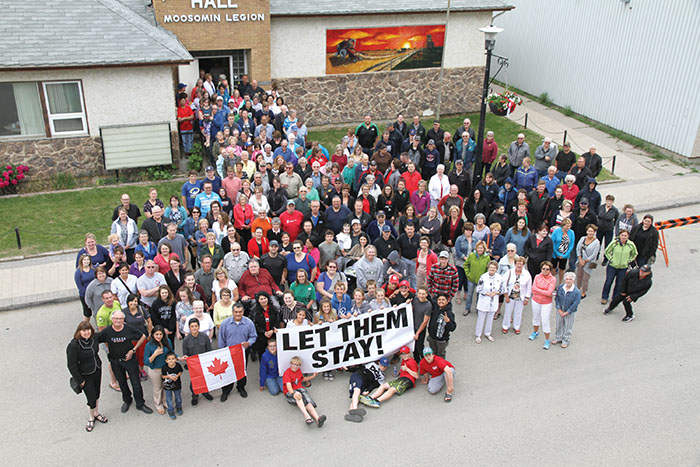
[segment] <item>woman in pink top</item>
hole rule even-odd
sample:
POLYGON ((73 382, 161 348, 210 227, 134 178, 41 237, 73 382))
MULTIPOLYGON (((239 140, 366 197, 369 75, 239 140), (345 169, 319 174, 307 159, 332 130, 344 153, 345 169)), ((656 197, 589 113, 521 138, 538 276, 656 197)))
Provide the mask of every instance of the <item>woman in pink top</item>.
POLYGON ((544 349, 547 350, 550 345, 550 316, 553 304, 553 296, 556 286, 556 279, 551 273, 552 263, 548 261, 541 262, 541 273, 536 275, 532 284, 532 301, 533 323, 533 331, 528 340, 535 340, 539 335, 539 328, 541 323, 545 337, 544 349))

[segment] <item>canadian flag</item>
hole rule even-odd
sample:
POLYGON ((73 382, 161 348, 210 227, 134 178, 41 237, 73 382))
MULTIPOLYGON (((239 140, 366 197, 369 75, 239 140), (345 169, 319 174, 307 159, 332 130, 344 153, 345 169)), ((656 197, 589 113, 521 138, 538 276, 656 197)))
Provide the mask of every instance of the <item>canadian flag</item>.
POLYGON ((190 373, 190 377, 193 390, 195 394, 200 394, 211 391, 236 382, 246 376, 246 369, 245 352, 241 344, 225 348, 216 350, 193 356, 187 358, 187 363, 190 373))

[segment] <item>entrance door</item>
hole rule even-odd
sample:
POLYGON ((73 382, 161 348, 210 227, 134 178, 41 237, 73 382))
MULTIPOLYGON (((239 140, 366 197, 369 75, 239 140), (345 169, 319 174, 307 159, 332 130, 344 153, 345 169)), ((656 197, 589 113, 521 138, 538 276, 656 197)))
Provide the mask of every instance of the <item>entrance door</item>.
POLYGON ((224 74, 230 80, 231 73, 230 66, 231 56, 220 56, 218 57, 200 57, 198 60, 199 64, 199 68, 212 75, 214 83, 219 82, 219 75, 224 74))

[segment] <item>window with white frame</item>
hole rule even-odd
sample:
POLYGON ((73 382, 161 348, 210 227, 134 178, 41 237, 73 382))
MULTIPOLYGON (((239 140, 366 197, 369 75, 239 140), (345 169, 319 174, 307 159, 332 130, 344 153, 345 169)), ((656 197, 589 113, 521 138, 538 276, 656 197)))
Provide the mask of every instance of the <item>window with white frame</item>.
POLYGON ((43 82, 46 99, 48 119, 52 135, 59 136, 87 133, 87 124, 81 86, 79 81, 63 81, 59 82, 43 82))

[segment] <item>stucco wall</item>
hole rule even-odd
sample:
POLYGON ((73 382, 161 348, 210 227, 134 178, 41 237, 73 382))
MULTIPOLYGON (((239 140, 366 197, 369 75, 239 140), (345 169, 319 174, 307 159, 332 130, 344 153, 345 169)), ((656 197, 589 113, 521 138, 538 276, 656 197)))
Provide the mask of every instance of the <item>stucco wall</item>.
MULTIPOLYGON (((344 29, 356 27, 386 27, 395 26, 445 24, 445 14, 440 13, 425 14, 326 16, 304 17, 272 17, 271 30, 271 60, 272 78, 316 77, 326 75, 326 29, 344 29)), ((485 59, 484 55, 483 34, 477 29, 490 24, 491 12, 451 12, 447 32, 445 56, 445 68, 454 68, 483 66, 485 59)))
POLYGON ((109 125, 170 122, 172 130, 177 130, 172 73, 171 66, 146 66, 142 67, 99 68, 87 69, 14 72, 0 72, 0 82, 70 80, 82 79, 86 111, 90 136, 99 137, 99 127, 109 125))

